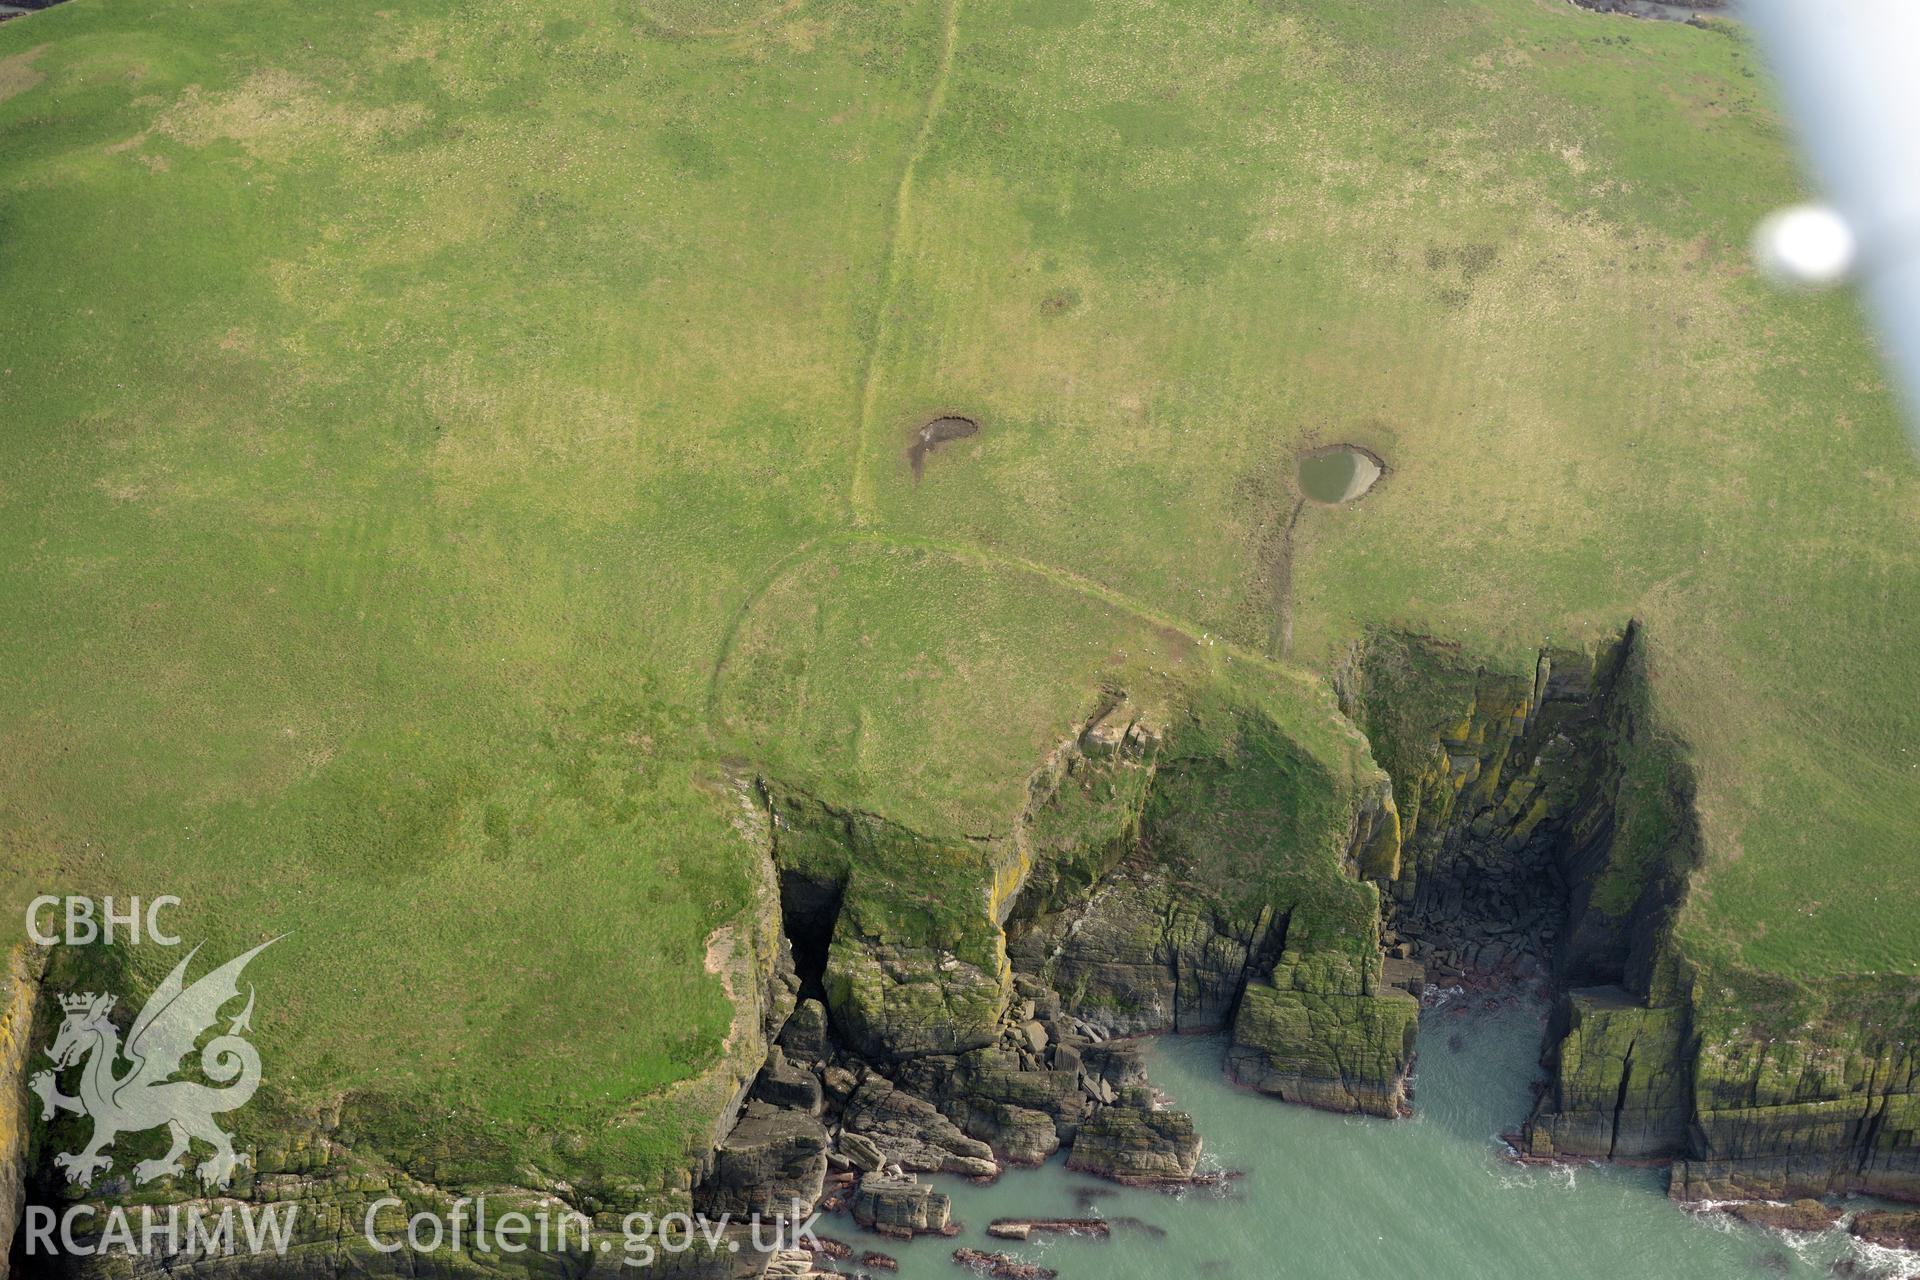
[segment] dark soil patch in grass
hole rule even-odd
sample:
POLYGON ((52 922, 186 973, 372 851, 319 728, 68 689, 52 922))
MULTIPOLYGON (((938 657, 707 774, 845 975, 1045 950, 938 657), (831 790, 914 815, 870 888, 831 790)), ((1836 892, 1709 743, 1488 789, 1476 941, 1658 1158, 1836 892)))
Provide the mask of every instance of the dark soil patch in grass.
POLYGON ((916 482, 920 477, 927 457, 939 444, 976 435, 980 429, 978 423, 971 419, 958 416, 940 416, 914 431, 908 454, 908 459, 916 482))

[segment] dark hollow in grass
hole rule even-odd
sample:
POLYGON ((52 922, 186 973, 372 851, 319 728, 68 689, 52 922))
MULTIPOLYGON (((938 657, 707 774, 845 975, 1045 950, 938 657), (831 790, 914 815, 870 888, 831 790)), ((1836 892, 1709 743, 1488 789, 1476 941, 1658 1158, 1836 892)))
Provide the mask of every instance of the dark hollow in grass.
POLYGON ((1384 461, 1370 451, 1358 446, 1343 444, 1313 449, 1300 456, 1298 467, 1299 484, 1306 497, 1316 502, 1329 505, 1339 505, 1356 500, 1368 492, 1386 471, 1384 461))
POLYGON ((980 427, 973 419, 957 416, 942 416, 932 420, 914 432, 913 439, 908 451, 908 458, 915 480, 920 477, 926 456, 937 446, 948 441, 969 437, 978 433, 980 427))

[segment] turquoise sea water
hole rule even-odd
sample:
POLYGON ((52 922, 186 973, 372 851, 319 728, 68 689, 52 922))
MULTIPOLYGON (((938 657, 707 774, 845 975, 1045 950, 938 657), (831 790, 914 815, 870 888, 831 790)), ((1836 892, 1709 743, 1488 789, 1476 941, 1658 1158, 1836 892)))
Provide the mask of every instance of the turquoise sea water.
POLYGON ((1555 1280, 1743 1280, 1750 1277, 1828 1277, 1837 1261, 1854 1277, 1920 1275, 1920 1260, 1862 1259, 1840 1231, 1792 1240, 1712 1214, 1689 1214, 1665 1200, 1665 1170, 1589 1166, 1523 1167, 1502 1160, 1498 1132, 1515 1129, 1527 1110, 1543 1028, 1540 1010, 1512 1007, 1429 1011, 1423 1022, 1414 1119, 1393 1122, 1338 1116, 1285 1105, 1232 1087, 1220 1076, 1221 1044, 1216 1038, 1157 1041, 1149 1061, 1153 1082, 1193 1116, 1206 1141, 1205 1165, 1244 1172, 1227 1190, 1191 1189, 1178 1194, 1113 1186, 1067 1171, 1057 1162, 1039 1170, 1011 1171, 990 1187, 941 1178, 963 1228, 958 1238, 897 1244, 858 1232, 843 1218, 822 1220, 819 1230, 862 1249, 877 1248, 896 1257, 907 1280, 966 1275, 950 1259, 959 1244, 998 1251, 1056 1269, 1064 1280, 1163 1280, 1171 1276, 1320 1280, 1551 1278, 1555 1280), (995 1217, 1103 1216, 1116 1222, 1111 1240, 993 1241, 983 1229, 995 1217))

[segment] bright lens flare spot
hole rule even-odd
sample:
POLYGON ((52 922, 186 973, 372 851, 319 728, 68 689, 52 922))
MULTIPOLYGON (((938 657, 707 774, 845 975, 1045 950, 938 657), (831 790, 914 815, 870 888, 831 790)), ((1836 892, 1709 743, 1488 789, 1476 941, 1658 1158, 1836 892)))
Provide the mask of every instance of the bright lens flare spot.
POLYGON ((1776 282, 1806 287, 1834 285, 1845 278, 1855 262, 1856 243, 1853 231, 1834 209, 1823 205, 1806 204, 1782 209, 1766 217, 1755 231, 1754 256, 1761 270, 1776 282))

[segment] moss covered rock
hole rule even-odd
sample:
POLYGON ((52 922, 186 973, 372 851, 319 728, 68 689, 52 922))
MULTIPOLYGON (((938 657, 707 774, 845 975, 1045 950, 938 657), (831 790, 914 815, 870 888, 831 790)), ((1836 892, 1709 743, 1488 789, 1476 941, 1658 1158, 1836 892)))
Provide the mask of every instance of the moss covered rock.
POLYGON ((1358 1111, 1390 1118, 1409 1110, 1406 1082, 1413 1063, 1420 1002, 1403 988, 1380 986, 1378 966, 1329 953, 1304 954, 1288 950, 1270 977, 1249 983, 1240 1006, 1227 1055, 1227 1073, 1236 1081, 1285 1100, 1340 1111, 1358 1111))
POLYGON ((1690 1111, 1691 1062, 1687 1011, 1683 1008, 1646 1008, 1621 989, 1611 987, 1573 991, 1564 1000, 1556 1021, 1565 1028, 1557 1043, 1554 1082, 1529 1125, 1526 1137, 1528 1153, 1539 1156, 1658 1157, 1679 1154, 1686 1149, 1690 1111))
POLYGON ((1068 1168, 1130 1184, 1175 1184, 1193 1179, 1202 1144, 1190 1117, 1179 1111, 1154 1109, 1150 1091, 1130 1088, 1116 1104, 1102 1108, 1081 1127, 1067 1162, 1068 1168))

